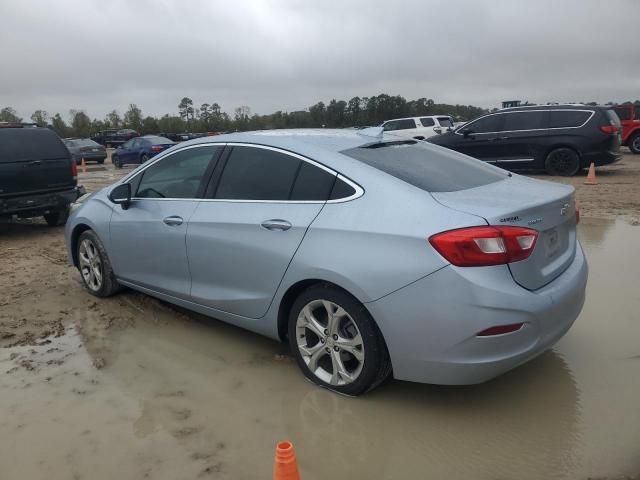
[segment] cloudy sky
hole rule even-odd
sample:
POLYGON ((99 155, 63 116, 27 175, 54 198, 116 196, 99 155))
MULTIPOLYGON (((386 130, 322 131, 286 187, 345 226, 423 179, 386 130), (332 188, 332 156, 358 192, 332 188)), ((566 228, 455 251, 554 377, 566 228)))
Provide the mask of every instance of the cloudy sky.
POLYGON ((258 1, 228 0, 0 0, 0 107, 11 106, 27 119, 36 108, 67 115, 69 109, 83 109, 92 117, 100 118, 114 108, 124 113, 129 103, 136 103, 148 115, 175 114, 181 97, 190 96, 196 105, 217 102, 230 114, 236 106, 247 105, 256 113, 302 109, 318 101, 388 93, 410 98, 429 97, 438 102, 472 104, 491 108, 507 98, 534 101, 621 101, 640 98, 640 0, 506 0, 502 1, 428 0, 387 1, 369 0, 272 0, 258 1))

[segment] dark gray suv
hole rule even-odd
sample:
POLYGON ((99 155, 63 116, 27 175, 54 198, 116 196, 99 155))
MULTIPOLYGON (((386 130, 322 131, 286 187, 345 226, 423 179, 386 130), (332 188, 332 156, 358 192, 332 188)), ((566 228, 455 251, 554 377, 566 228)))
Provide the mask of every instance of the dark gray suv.
POLYGON ((545 170, 552 175, 572 176, 592 162, 597 166, 613 163, 621 158, 621 123, 614 110, 606 107, 571 104, 519 107, 505 109, 482 116, 463 125, 452 132, 429 138, 428 142, 443 146, 507 169, 545 170))

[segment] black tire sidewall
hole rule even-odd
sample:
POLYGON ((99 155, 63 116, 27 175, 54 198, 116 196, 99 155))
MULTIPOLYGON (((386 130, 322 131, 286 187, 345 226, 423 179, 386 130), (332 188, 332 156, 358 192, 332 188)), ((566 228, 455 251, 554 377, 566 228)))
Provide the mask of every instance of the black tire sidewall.
POLYGON ((49 226, 61 226, 65 225, 70 213, 69 207, 68 206, 53 212, 42 215, 49 226))
POLYGON ((581 162, 579 154, 574 150, 570 148, 566 147, 560 147, 552 150, 547 156, 545 160, 545 169, 548 174, 555 176, 573 176, 578 173, 581 167, 581 162), (561 152, 565 152, 571 154, 575 162, 574 168, 570 169, 562 170, 558 170, 554 167, 551 164, 553 156, 561 152))
POLYGON ((342 394, 355 396, 364 393, 380 384, 388 375, 390 371, 389 357, 380 332, 372 317, 363 305, 356 299, 344 291, 331 285, 322 284, 313 286, 302 292, 293 304, 289 314, 288 332, 290 347, 298 365, 306 377, 314 383, 342 394), (349 313, 359 330, 362 337, 365 356, 362 371, 356 380, 350 384, 342 386, 334 386, 322 381, 311 372, 304 361, 298 349, 296 337, 296 320, 302 308, 310 302, 318 299, 328 300, 340 306, 349 313))
POLYGON ((119 285, 116 279, 106 251, 102 243, 93 230, 87 230, 81 234, 77 241, 76 250, 79 259, 79 251, 81 243, 85 239, 89 239, 96 247, 99 253, 102 266, 102 273, 103 281, 100 289, 95 291, 88 287, 80 270, 80 266, 78 264, 78 269, 84 286, 88 292, 97 297, 107 297, 112 295, 119 290, 119 285))
POLYGON ((636 139, 640 138, 640 133, 635 133, 630 137, 628 142, 628 146, 630 150, 633 154, 640 154, 640 149, 635 149, 634 147, 634 143, 636 139))

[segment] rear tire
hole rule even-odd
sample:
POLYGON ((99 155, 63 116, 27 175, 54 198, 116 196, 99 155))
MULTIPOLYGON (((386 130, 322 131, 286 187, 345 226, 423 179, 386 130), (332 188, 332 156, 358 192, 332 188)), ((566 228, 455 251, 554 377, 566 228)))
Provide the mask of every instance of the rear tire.
POLYGON ((322 387, 347 395, 360 395, 376 387, 389 377, 392 369, 388 352, 381 333, 370 314, 359 301, 344 291, 330 284, 317 284, 303 291, 293 304, 289 316, 288 333, 290 346, 298 365, 308 379, 322 387))
POLYGON ((49 226, 60 226, 65 225, 67 220, 69 216, 69 207, 65 207, 65 208, 42 215, 49 226))
POLYGON ((97 160, 97 163, 101 165, 104 164, 105 159, 104 161, 104 159, 101 159, 97 160))
POLYGON ((581 169, 581 161, 578 153, 570 148, 564 147, 553 149, 547 156, 545 162, 545 168, 548 174, 556 176, 573 176, 581 169))
POLYGON ((96 234, 91 230, 87 230, 81 234, 78 240, 76 248, 78 263, 78 269, 80 272, 84 286, 93 295, 99 297, 107 297, 113 295, 121 288, 115 277, 106 251, 102 243, 96 234))
POLYGON ((628 144, 630 151, 634 154, 640 154, 640 132, 637 132, 632 135, 629 139, 628 144))
POLYGON ((113 156, 112 158, 112 162, 115 168, 119 169, 122 168, 122 164, 121 164, 119 159, 117 156, 113 156))

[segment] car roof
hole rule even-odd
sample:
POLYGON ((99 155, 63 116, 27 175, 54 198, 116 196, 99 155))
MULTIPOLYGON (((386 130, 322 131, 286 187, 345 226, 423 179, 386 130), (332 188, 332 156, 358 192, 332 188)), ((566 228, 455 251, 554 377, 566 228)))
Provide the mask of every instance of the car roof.
POLYGON ((305 150, 310 148, 333 152, 339 152, 346 149, 353 148, 381 140, 380 137, 367 135, 363 130, 341 129, 278 129, 259 131, 242 132, 197 138, 181 144, 184 145, 192 145, 202 143, 227 143, 231 142, 250 143, 281 148, 294 151, 305 150))
POLYGON ((514 112, 528 111, 545 110, 558 110, 556 109, 565 110, 569 109, 574 110, 605 110, 612 107, 598 105, 574 104, 553 104, 551 105, 536 105, 512 107, 508 108, 500 109, 497 111, 491 113, 514 112))
POLYGON ((447 114, 437 114, 435 115, 424 115, 409 117, 395 118, 387 120, 386 120, 382 123, 386 123, 391 121, 404 120, 414 119, 429 118, 439 118, 444 117, 451 118, 451 115, 447 114))

